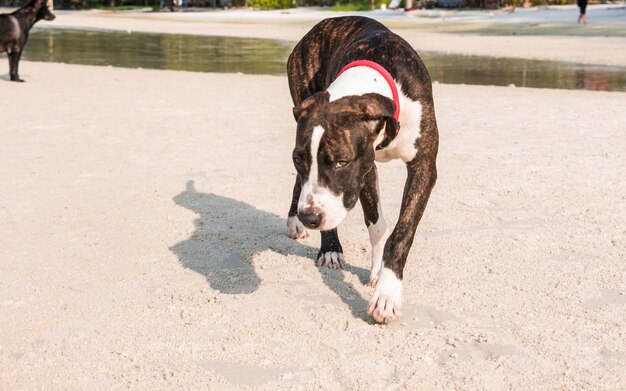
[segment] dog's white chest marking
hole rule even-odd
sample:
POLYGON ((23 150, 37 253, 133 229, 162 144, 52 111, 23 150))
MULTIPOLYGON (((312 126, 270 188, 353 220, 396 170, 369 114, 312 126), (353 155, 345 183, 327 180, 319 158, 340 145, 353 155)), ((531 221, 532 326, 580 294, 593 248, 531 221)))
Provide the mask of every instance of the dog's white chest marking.
POLYGON ((399 96, 401 109, 399 119, 400 127, 400 131, 387 147, 381 150, 376 150, 375 155, 376 161, 385 162, 398 158, 402 159, 405 163, 411 160, 417 155, 416 141, 421 135, 422 106, 419 101, 413 101, 402 92, 399 87, 399 96))

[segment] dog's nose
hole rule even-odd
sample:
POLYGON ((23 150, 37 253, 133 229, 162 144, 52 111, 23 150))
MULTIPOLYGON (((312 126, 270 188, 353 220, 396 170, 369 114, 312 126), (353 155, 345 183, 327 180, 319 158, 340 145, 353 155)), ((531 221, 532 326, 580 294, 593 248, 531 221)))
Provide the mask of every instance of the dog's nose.
POLYGON ((298 213, 298 218, 307 228, 314 229, 318 228, 320 226, 322 219, 322 213, 317 212, 313 211, 311 212, 304 212, 298 213))

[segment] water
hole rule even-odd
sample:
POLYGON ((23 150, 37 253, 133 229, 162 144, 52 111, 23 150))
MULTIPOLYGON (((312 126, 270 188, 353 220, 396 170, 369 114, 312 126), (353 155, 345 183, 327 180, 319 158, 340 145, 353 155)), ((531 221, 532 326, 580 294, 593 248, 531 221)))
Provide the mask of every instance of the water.
MULTIPOLYGON (((206 72, 283 75, 286 71, 286 61, 294 43, 274 40, 183 35, 69 30, 39 30, 32 32, 23 57, 28 60, 93 65, 108 65, 120 67, 161 69, 206 72)), ((422 51, 421 56, 434 80, 442 83, 507 86, 512 84, 522 87, 616 91, 626 91, 626 67, 614 67, 518 59, 501 59, 489 57, 452 55, 422 51)))
POLYGON ((506 86, 512 84, 519 87, 549 88, 558 89, 576 89, 610 91, 626 91, 626 67, 614 67, 560 62, 475 56, 445 55, 434 53, 421 53, 420 55, 426 65, 433 80, 437 80, 443 83, 506 86))
POLYGON ((284 74, 286 61, 293 46, 290 42, 256 39, 220 37, 208 37, 188 35, 114 32, 52 29, 48 30, 34 30, 31 34, 23 54, 23 58, 34 61, 57 62, 74 64, 97 65, 109 65, 118 67, 228 73, 265 74, 284 74))

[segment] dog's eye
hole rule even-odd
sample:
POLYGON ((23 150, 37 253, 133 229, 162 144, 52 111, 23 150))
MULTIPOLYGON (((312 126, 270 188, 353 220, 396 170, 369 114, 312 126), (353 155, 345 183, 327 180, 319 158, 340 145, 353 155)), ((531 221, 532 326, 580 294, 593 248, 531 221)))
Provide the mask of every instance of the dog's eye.
POLYGON ((349 161, 345 160, 340 160, 335 163, 335 168, 342 168, 348 165, 349 161))

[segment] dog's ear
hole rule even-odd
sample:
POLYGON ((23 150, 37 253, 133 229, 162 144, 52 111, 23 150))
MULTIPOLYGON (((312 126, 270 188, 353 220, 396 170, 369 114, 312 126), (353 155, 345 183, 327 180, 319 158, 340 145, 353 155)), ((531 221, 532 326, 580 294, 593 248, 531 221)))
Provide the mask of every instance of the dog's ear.
POLYGON ((292 112, 293 110, 293 115, 296 122, 298 122, 303 113, 303 109, 299 106, 294 106, 292 112))
POLYGON ((327 103, 329 99, 329 94, 326 92, 317 92, 306 99, 299 105, 293 108, 293 114, 297 123, 302 118, 317 108, 321 107, 327 103))
POLYGON ((384 128, 386 133, 391 137, 395 137, 399 124, 394 115, 396 110, 396 106, 393 100, 377 93, 368 93, 360 96, 348 96, 337 100, 333 109, 337 114, 352 115, 371 124, 372 131, 377 134, 384 128))
POLYGON ((362 112, 366 120, 367 119, 379 119, 387 117, 393 117, 396 109, 396 106, 393 100, 386 97, 380 94, 374 93, 368 93, 358 97, 356 106, 361 114, 362 112))

